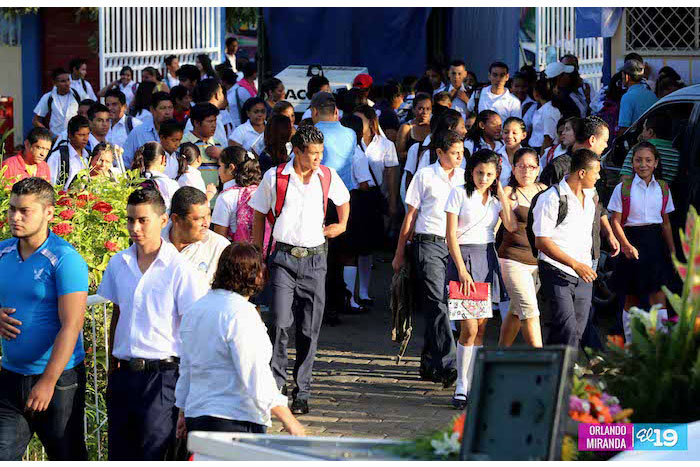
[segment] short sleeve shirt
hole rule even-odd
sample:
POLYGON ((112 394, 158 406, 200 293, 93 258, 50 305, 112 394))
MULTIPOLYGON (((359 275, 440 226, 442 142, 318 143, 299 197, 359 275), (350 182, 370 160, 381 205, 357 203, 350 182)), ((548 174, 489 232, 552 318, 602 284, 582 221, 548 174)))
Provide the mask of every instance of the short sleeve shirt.
POLYGON ((486 244, 495 242, 494 228, 499 218, 502 204, 493 196, 489 196, 485 206, 482 202, 482 195, 475 190, 469 197, 465 188, 462 184, 452 189, 445 205, 445 212, 458 215, 457 240, 459 244, 486 244))
POLYGON ((217 198, 211 218, 211 223, 222 226, 228 226, 231 232, 235 233, 237 229, 237 215, 240 190, 236 189, 229 189, 235 186, 235 181, 232 180, 225 183, 222 191, 217 198))
MULTIPOLYGON (((661 212, 663 204, 663 195, 661 187, 654 176, 648 185, 637 175, 635 175, 630 188, 630 207, 629 212, 625 226, 638 226, 663 223, 661 212)), ((608 211, 622 213, 623 209, 622 198, 621 193, 622 183, 619 183, 615 188, 608 204, 608 211)), ((671 193, 669 193, 669 198, 664 213, 667 214, 675 210, 671 193)))
MULTIPOLYGON (((2 340, 2 368, 24 375, 34 375, 43 373, 53 350, 54 341, 61 327, 58 311, 58 298, 72 293, 88 291, 88 267, 84 260, 70 244, 56 235, 51 231, 46 241, 30 256, 24 261, 19 254, 18 239, 14 238, 0 242, 0 304, 4 307, 17 309, 12 317, 22 322, 20 327, 21 333, 13 340, 2 340)), ((65 369, 73 368, 84 360, 85 353, 81 334, 65 369)))
POLYGON ((454 187, 464 183, 464 169, 455 168, 451 179, 447 174, 438 161, 433 164, 419 170, 406 191, 406 204, 418 210, 415 227, 415 232, 419 234, 428 234, 446 237, 446 222, 445 205, 451 191, 454 187))
POLYGON ((631 86, 623 96, 620 102, 620 106, 618 124, 619 127, 629 127, 649 108, 658 100, 654 92, 649 89, 646 84, 641 83, 631 86))
POLYGON ((383 182, 383 173, 385 168, 394 167, 399 165, 398 158, 395 145, 390 140, 383 136, 379 135, 375 135, 368 145, 365 146, 363 141, 363 149, 368 159, 373 174, 377 184, 381 186, 383 182))

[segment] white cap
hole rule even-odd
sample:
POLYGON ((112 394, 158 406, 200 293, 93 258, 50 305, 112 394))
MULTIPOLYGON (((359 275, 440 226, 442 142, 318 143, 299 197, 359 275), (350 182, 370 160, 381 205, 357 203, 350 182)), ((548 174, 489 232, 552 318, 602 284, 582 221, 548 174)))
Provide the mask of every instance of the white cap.
POLYGON ((551 79, 556 77, 563 73, 571 73, 575 70, 574 66, 570 65, 566 65, 560 62, 556 61, 551 63, 546 66, 545 73, 546 77, 551 79))

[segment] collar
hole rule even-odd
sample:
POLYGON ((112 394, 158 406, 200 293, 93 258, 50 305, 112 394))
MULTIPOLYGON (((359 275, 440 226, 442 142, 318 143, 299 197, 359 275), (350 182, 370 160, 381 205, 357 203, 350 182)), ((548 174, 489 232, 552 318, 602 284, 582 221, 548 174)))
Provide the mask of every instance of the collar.
MULTIPOLYGON (((173 245, 169 237, 173 225, 172 221, 169 221, 165 228, 161 232, 161 238, 163 239, 163 243, 167 243, 173 245)), ((207 242, 210 238, 209 231, 206 232, 202 240, 191 243, 186 246, 183 251, 190 246, 194 245, 203 244, 207 242)))
POLYGON ((83 148, 81 156, 80 154, 79 156, 75 148, 69 142, 67 145, 69 149, 69 157, 76 157, 81 159, 86 158, 86 162, 89 157, 89 154, 85 148, 83 148))
MULTIPOLYGON (((569 175, 568 175, 559 182, 560 194, 567 195, 574 197, 576 197, 571 188, 567 182, 569 175)), ((592 198, 595 192, 595 188, 591 189, 583 189, 585 199, 586 198, 592 198)))
POLYGON ((372 145, 373 144, 377 144, 377 145, 381 143, 381 139, 379 134, 375 134, 374 136, 368 145, 364 143, 364 140, 361 141, 361 146, 364 152, 365 151, 366 151, 368 147, 372 145))
MULTIPOLYGON (((643 179, 642 179, 635 173, 633 180, 633 184, 641 184, 642 186, 646 186, 646 184, 643 179)), ((656 183, 658 183, 656 180, 654 175, 652 173, 652 177, 649 186, 651 186, 656 183)))
POLYGON ((156 171, 151 170, 147 171, 152 175, 153 178, 157 178, 155 177, 162 178, 168 178, 164 173, 156 171))
POLYGON ((236 186, 236 183, 234 179, 233 179, 229 181, 225 183, 224 183, 222 192, 223 191, 233 187, 236 186))
POLYGON ((488 90, 488 94, 502 98, 507 97, 510 93, 507 87, 505 89, 504 87, 504 92, 501 94, 496 94, 492 92, 493 85, 489 85, 488 90))
POLYGON ((526 99, 521 103, 525 104, 531 102, 536 103, 536 102, 533 98, 528 95, 526 95, 526 99))
MULTIPOLYGON (((455 89, 451 82, 447 87, 447 92, 448 92, 455 89)), ((465 91, 466 93, 466 89, 463 83, 462 83, 459 89, 461 91, 465 91)))
MULTIPOLYGON (((298 178, 300 177, 296 174, 296 173, 293 167, 293 163, 294 159, 292 158, 286 164, 282 172, 283 175, 288 175, 292 174, 298 178)), ((317 174, 322 177, 324 176, 322 171, 320 169, 316 169, 313 173, 312 176, 317 174)))
MULTIPOLYGON (((177 249, 168 241, 163 241, 161 236, 161 245, 155 260, 154 260, 152 264, 159 262, 165 265, 169 264, 173 258, 180 254, 177 249)), ((140 273, 140 268, 138 268, 137 255, 137 248, 136 244, 132 244, 128 249, 124 250, 123 259, 128 266, 136 268, 140 273)))
POLYGON ((440 163, 439 158, 436 162, 431 165, 436 175, 438 175, 441 179, 446 181, 449 182, 449 178, 446 171, 443 169, 440 163))
POLYGON ((207 139, 203 139, 197 136, 190 129, 189 133, 191 136, 192 141, 194 144, 203 143, 211 145, 218 145, 218 142, 216 142, 213 135, 207 139))
POLYGON ((126 123, 127 115, 125 112, 124 114, 113 127, 119 126, 120 125, 126 127, 126 123))

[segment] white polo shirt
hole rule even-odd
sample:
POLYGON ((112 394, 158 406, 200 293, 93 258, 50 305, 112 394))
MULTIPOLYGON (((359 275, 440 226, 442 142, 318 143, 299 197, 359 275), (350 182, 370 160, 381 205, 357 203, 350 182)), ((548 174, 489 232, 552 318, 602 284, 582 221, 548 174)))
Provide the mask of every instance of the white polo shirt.
MULTIPOLYGON (((477 114, 484 110, 492 110, 499 114, 503 122, 510 117, 516 117, 521 118, 521 104, 519 99, 506 88, 503 94, 497 95, 491 92, 492 87, 489 86, 482 89, 479 99, 479 108, 477 114)), ((472 95, 467 107, 470 112, 474 112, 474 99, 472 95)))
MULTIPOLYGON (((499 179, 503 187, 507 186, 510 180, 512 173, 513 168, 510 162, 505 145, 502 145, 497 152, 501 157, 501 173, 499 179)), ((518 149, 520 149, 521 145, 518 149)))
MULTIPOLYGON (((84 147, 80 156, 70 143, 68 143, 69 157, 69 166, 68 177, 64 189, 68 188, 78 172, 89 167, 89 153, 84 147)), ((51 153, 47 159, 47 163, 51 172, 51 183, 56 185, 58 178, 61 160, 60 151, 58 148, 51 153)))
POLYGON ((237 213, 240 194, 240 190, 236 189, 228 189, 237 185, 234 179, 223 184, 223 190, 216 199, 214 209, 211 218, 212 224, 223 226, 228 226, 231 232, 235 233, 237 229, 237 213))
POLYGON ((489 195, 486 205, 482 204, 482 195, 475 190, 468 197, 465 188, 462 184, 452 189, 445 204, 444 212, 458 215, 457 240, 459 244, 486 244, 495 242, 494 228, 499 218, 502 207, 500 201, 493 196, 489 195))
POLYGON ((254 129, 249 120, 248 119, 245 123, 235 128, 231 135, 231 140, 241 145, 246 150, 254 149, 257 154, 261 154, 264 148, 264 131, 259 133, 254 129))
MULTIPOLYGON (((567 214, 562 223, 556 226, 559 208, 559 197, 554 189, 549 189, 539 197, 533 211, 533 231, 536 237, 548 237, 565 253, 577 261, 590 267, 592 263, 592 231, 596 205, 593 200, 596 189, 584 190, 584 203, 583 207, 564 178, 558 185, 561 196, 567 196, 567 214)), ((573 269, 547 256, 540 251, 538 258, 558 268, 571 276, 579 277, 573 269)))
MULTIPOLYGON (((208 229, 202 240, 188 245, 179 252, 188 260, 197 272, 203 286, 210 288, 215 273, 218 266, 219 259, 223 251, 230 243, 226 238, 208 229)), ((162 230, 161 235, 164 243, 172 244, 170 237, 170 232, 172 228, 172 222, 169 222, 167 226, 162 230)))
MULTIPOLYGON (((112 144, 124 148, 129 133, 126 124, 128 116, 125 113, 117 123, 110 128, 106 136, 107 141, 112 144)), ((132 116, 131 120, 134 128, 142 124, 142 121, 132 116)))
POLYGON ((446 220, 445 207, 449 194, 454 187, 464 184, 464 168, 455 168, 452 178, 448 178, 447 172, 443 169, 438 160, 433 164, 419 170, 406 191, 406 204, 412 206, 418 210, 415 226, 415 232, 419 234, 431 234, 446 237, 446 220))
POLYGON ((544 143, 544 136, 546 135, 551 137, 553 141, 557 139, 557 124, 562 116, 561 112, 549 101, 536 110, 533 119, 533 128, 529 143, 531 147, 541 148, 544 143))
MULTIPOLYGON (((365 154, 368 159, 372 172, 379 186, 383 185, 383 173, 385 168, 400 166, 399 163, 395 145, 390 140, 383 136, 376 134, 367 146, 362 140, 362 146, 365 154)), ((373 180, 371 186, 375 185, 373 180)))
MULTIPOLYGON (((663 223, 663 219, 661 213, 663 202, 663 191, 653 175, 648 186, 639 176, 635 174, 630 190, 630 209, 625 226, 638 226, 663 223)), ((621 193, 622 183, 619 183, 615 188, 608 204, 608 210, 615 212, 622 213, 622 200, 621 193)), ((670 191, 668 202, 664 211, 667 214, 675 210, 672 198, 670 191)))
POLYGON ((170 243, 162 242, 157 257, 144 274, 138 266, 136 244, 118 253, 110 259, 98 291, 99 295, 119 306, 120 314, 116 328, 113 345, 113 355, 120 359, 142 358, 147 359, 163 359, 173 356, 179 356, 181 344, 179 334, 179 329, 181 318, 186 309, 207 292, 196 271, 184 256, 180 255, 175 247, 170 243))
POLYGON ((59 135, 67 131, 67 127, 68 121, 78 113, 79 103, 72 91, 64 95, 59 95, 55 87, 49 92, 44 94, 34 108, 33 113, 42 118, 51 113, 49 125, 49 130, 55 135, 59 135), (48 108, 49 101, 49 97, 53 97, 51 109, 48 108))
POLYGON ((358 144, 355 149, 355 153, 353 157, 351 174, 352 186, 350 190, 358 189, 361 183, 366 182, 371 186, 375 186, 370 170, 369 160, 365 152, 364 153, 358 144))
MULTIPOLYGON (((323 193, 320 178, 324 176, 319 168, 312 174, 310 182, 306 186, 293 169, 293 158, 286 165, 282 173, 290 176, 283 208, 274 225, 273 236, 276 241, 295 246, 306 247, 315 247, 324 244, 325 240, 323 233, 324 218, 323 201, 323 193)), ((266 214, 275 208, 277 194, 276 189, 276 168, 273 167, 266 172, 260 185, 249 201, 249 205, 257 211, 266 214)), ((330 167, 331 179, 329 190, 329 198, 337 207, 349 202, 350 196, 348 190, 335 170, 330 167)))

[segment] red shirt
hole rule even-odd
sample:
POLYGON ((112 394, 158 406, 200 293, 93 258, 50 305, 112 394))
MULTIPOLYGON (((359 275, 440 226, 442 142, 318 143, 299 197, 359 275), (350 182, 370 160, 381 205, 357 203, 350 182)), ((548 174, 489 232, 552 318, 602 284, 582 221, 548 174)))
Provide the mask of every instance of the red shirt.
MULTIPOLYGON (((26 164, 21 154, 19 154, 4 160, 1 167, 7 167, 4 177, 14 182, 31 177, 27 170, 26 164)), ((35 176, 44 179, 49 182, 51 181, 50 176, 50 170, 48 164, 44 161, 36 163, 37 169, 35 176)))

